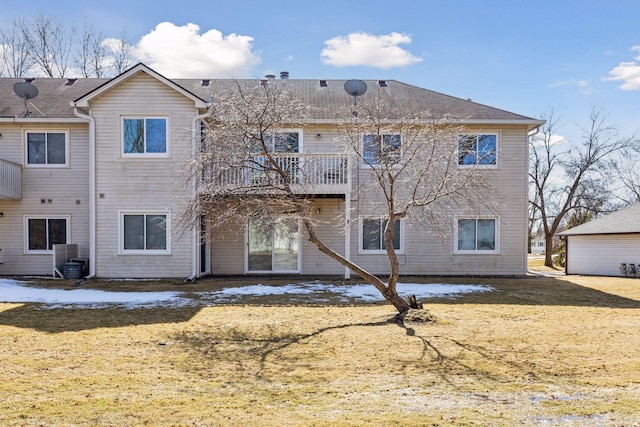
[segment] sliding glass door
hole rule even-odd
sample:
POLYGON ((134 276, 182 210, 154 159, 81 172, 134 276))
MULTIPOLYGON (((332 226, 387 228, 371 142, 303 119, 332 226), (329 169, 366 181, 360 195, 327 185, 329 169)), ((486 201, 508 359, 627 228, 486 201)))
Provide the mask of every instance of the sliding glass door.
POLYGON ((299 238, 298 221, 294 219, 280 219, 274 222, 255 219, 251 218, 248 225, 247 264, 247 272, 299 272, 299 238))

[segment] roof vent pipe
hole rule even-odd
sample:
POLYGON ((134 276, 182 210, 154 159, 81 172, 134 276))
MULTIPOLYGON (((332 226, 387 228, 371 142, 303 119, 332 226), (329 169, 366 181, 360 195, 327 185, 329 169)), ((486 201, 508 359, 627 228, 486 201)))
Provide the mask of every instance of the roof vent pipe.
POLYGON ((269 74, 265 75, 265 78, 269 80, 271 80, 275 79, 276 76, 272 74, 269 74))
POLYGON ((280 78, 284 80, 284 79, 288 79, 289 77, 289 72, 285 71, 281 71, 280 74, 280 78))

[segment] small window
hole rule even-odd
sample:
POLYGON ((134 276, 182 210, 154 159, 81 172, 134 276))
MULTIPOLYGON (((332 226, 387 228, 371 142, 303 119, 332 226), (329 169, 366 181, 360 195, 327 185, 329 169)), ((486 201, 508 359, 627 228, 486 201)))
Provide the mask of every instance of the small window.
POLYGON ((29 131, 25 133, 26 145, 26 165, 32 167, 59 167, 68 165, 68 153, 67 132, 35 132, 29 131))
POLYGON ((497 134, 479 134, 475 135, 462 135, 458 136, 458 164, 461 166, 472 166, 474 165, 489 166, 497 164, 497 134))
POLYGON ((160 117, 124 117, 122 121, 122 147, 124 156, 160 156, 165 157, 168 153, 168 119, 160 117))
POLYGON ((364 163, 368 165, 387 164, 397 164, 400 160, 401 138, 400 134, 390 134, 376 135, 368 134, 363 136, 363 148, 362 155, 364 163))
MULTIPOLYGON (((384 242, 384 230, 388 222, 387 220, 374 218, 363 218, 361 222, 360 237, 360 251, 367 253, 385 253, 384 242)), ((401 251, 402 235, 401 219, 394 223, 394 229, 393 246, 396 251, 401 251)))
POLYGON ((121 212, 121 243, 120 247, 122 253, 169 253, 169 239, 170 233, 169 218, 169 214, 165 212, 140 213, 128 212, 127 213, 121 212))
POLYGON ((51 253, 54 244, 65 244, 69 242, 69 217, 25 217, 25 251, 28 253, 51 253))
POLYGON ((468 219, 458 219, 456 231, 456 252, 461 253, 497 253, 497 220, 492 218, 472 218, 468 219))

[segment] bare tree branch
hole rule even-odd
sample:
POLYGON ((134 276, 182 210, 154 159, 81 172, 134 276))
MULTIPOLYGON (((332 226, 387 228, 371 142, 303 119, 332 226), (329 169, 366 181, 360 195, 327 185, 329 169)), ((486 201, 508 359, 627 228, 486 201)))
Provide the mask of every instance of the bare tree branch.
POLYGON ((582 142, 571 146, 556 139, 557 121, 552 113, 548 116, 547 121, 538 134, 530 138, 530 169, 529 173, 532 197, 530 201, 533 211, 540 214, 540 223, 545 235, 546 249, 545 265, 552 266, 553 237, 562 225, 568 214, 579 208, 587 209, 596 214, 612 197, 609 186, 609 176, 614 165, 611 161, 616 154, 637 144, 636 136, 620 137, 616 128, 608 124, 606 115, 602 109, 593 108, 586 125, 579 127, 582 133, 582 142))
MULTIPOLYGON (((198 187, 194 197, 189 202, 182 224, 191 228, 203 215, 212 229, 238 229, 237 224, 250 220, 262 223, 274 223, 284 217, 302 221, 310 240, 320 251, 357 274, 373 286, 400 312, 408 310, 410 305, 399 296, 396 289, 400 268, 394 245, 395 224, 401 220, 428 224, 430 229, 451 233, 451 214, 485 208, 492 188, 487 184, 491 174, 474 166, 459 167, 459 136, 470 132, 446 116, 436 118, 426 105, 399 108, 381 94, 372 96, 359 105, 357 120, 349 107, 331 114, 343 118, 338 120, 336 146, 342 154, 326 155, 345 163, 336 172, 343 182, 348 182, 350 173, 356 181, 356 213, 379 218, 385 222, 382 245, 390 264, 390 276, 384 281, 326 245, 318 236, 310 196, 319 176, 326 177, 327 167, 311 154, 298 153, 297 141, 286 129, 306 127, 313 110, 290 91, 287 82, 271 81, 236 81, 226 92, 218 93, 199 147, 185 170, 188 185, 198 187)), ((329 164, 335 169, 337 162, 329 164)))

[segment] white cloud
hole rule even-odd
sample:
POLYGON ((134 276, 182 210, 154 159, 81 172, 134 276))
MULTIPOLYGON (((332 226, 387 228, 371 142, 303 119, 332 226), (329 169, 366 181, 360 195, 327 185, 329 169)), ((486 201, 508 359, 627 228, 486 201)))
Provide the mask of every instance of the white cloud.
POLYGON ((338 36, 326 41, 321 56, 324 63, 336 66, 356 66, 360 65, 386 69, 411 65, 422 61, 423 59, 415 56, 398 45, 411 43, 412 39, 409 35, 393 32, 387 35, 378 36, 359 32, 343 36, 338 36))
MULTIPOLYGON (((620 88, 624 90, 640 90, 640 55, 636 55, 633 62, 623 62, 609 71, 608 73, 608 77, 604 77, 603 80, 608 81, 622 81, 620 88)), ((640 52, 640 46, 635 46, 630 50, 640 52)))
POLYGON ((581 93, 586 94, 592 94, 592 88, 588 80, 581 80, 575 79, 572 80, 557 81, 551 84, 546 85, 549 88, 558 88, 562 87, 577 88, 581 93))
POLYGON ((139 60, 159 72, 170 78, 221 77, 248 77, 255 66, 260 63, 260 58, 252 49, 253 37, 234 34, 224 36, 220 31, 213 29, 201 34, 199 25, 190 23, 181 27, 169 22, 159 23, 150 33, 143 36, 133 51, 134 56, 139 60))
MULTIPOLYGON (((556 134, 552 134, 549 138, 549 142, 550 146, 554 146, 566 144, 568 142, 566 138, 560 135, 556 134)), ((546 137, 545 133, 540 130, 533 137, 533 146, 540 147, 544 145, 544 141, 546 137)))

